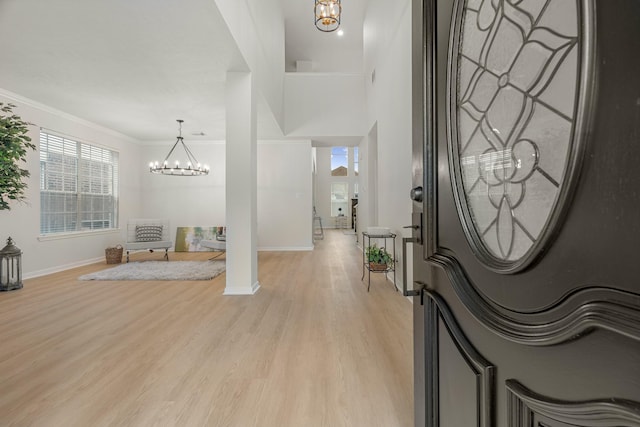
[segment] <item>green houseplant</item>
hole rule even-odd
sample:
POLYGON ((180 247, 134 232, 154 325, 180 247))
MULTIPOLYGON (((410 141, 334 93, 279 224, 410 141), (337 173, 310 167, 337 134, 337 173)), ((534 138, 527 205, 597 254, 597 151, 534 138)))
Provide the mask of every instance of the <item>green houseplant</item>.
POLYGON ((391 255, 387 251, 384 247, 379 247, 375 244, 367 247, 365 255, 368 263, 371 270, 386 270, 392 267, 393 259, 391 255))
POLYGON ((25 199, 24 192, 27 187, 27 183, 23 180, 29 177, 29 171, 21 167, 21 163, 26 162, 26 157, 28 149, 36 150, 35 144, 31 143, 31 138, 27 135, 28 131, 27 126, 31 124, 24 121, 12 111, 15 105, 11 104, 5 104, 0 102, 0 210, 10 210, 9 202, 14 201, 22 201, 25 199))

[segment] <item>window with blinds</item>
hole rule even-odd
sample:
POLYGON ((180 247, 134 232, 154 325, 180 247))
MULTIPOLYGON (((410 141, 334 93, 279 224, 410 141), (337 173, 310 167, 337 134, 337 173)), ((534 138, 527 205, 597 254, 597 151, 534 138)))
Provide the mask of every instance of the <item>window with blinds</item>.
POLYGON ((40 234, 45 235, 59 233, 98 230, 117 228, 118 208, 118 153, 110 150, 41 131, 40 136, 40 186, 41 208, 40 234))

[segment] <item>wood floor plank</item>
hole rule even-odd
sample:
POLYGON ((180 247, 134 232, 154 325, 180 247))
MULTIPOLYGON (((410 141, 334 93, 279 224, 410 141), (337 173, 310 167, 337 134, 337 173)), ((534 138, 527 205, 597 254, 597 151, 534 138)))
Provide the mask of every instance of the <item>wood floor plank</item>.
MULTIPOLYGON (((411 304, 380 274, 372 275, 371 292, 362 280, 361 252, 355 247, 354 237, 339 230, 327 230, 312 252, 265 252, 259 254, 259 292, 252 296, 224 296, 224 274, 210 281, 77 281, 78 276, 113 266, 96 264, 25 281, 23 290, 0 293, 0 419, 0 426, 234 426, 240 427, 359 426, 409 427, 413 425, 411 304)), ((208 253, 174 253, 170 260, 206 260, 208 253)), ((156 260, 158 254, 136 253, 131 260, 156 260)))

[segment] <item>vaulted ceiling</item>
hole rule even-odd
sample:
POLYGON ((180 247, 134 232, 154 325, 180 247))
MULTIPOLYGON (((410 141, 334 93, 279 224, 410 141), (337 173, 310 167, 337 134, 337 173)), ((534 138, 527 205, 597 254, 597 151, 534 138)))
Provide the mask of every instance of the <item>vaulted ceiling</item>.
POLYGON ((296 71, 295 61, 311 61, 315 72, 334 72, 361 73, 363 64, 363 24, 366 4, 366 0, 342 0, 342 7, 341 24, 340 29, 344 31, 342 37, 336 32, 324 33, 315 28, 314 21, 314 0, 282 0, 283 11, 285 19, 285 58, 287 71, 296 71))
MULTIPOLYGON (((164 1, 140 0, 81 1, 73 0, 0 0, 0 52, 3 59, 0 68, 0 88, 114 130, 142 141, 173 139, 177 130, 175 119, 184 119, 183 135, 192 139, 224 139, 224 86, 226 72, 248 70, 247 66, 213 0, 164 1)), ((315 72, 362 72, 362 28, 365 0, 343 0, 342 38, 335 33, 322 33, 313 26, 313 0, 281 0, 285 21, 285 63, 287 71, 295 71, 295 60, 311 61, 315 72)), ((277 134, 265 103, 258 102, 259 134, 277 134)))

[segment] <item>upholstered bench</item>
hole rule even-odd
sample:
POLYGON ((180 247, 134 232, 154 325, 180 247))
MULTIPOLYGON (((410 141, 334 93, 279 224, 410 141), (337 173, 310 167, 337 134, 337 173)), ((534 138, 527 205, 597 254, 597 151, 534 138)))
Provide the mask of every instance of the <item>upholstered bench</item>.
POLYGON ((147 250, 151 252, 158 249, 164 249, 165 253, 164 257, 168 262, 168 249, 172 247, 173 243, 169 236, 169 224, 168 220, 158 219, 130 219, 127 225, 127 241, 125 245, 126 253, 126 262, 129 262, 129 257, 130 251, 147 250))

